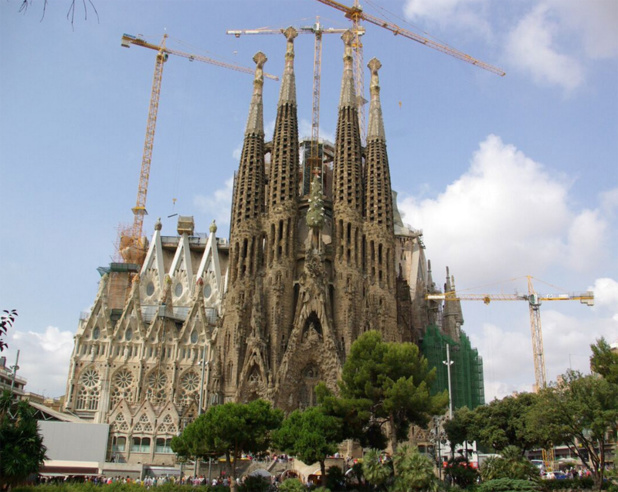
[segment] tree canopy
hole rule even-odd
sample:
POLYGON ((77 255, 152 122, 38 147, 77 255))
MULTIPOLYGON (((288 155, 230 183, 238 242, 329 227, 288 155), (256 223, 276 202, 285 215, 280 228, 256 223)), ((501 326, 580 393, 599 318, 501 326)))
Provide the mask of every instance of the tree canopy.
POLYGON ((5 390, 0 399, 0 489, 4 490, 4 486, 13 486, 25 480, 29 475, 37 473, 45 458, 46 448, 43 444, 43 438, 38 432, 35 410, 24 400, 18 402, 14 401, 10 392, 5 390))
POLYGON ((445 429, 450 441, 455 444, 465 441, 476 441, 499 452, 508 446, 515 446, 523 452, 547 444, 547 440, 542 437, 537 431, 536 424, 527 418, 530 409, 534 406, 538 396, 531 393, 521 393, 515 396, 506 397, 501 400, 495 400, 487 405, 479 407, 471 411, 465 407, 456 411, 453 419, 445 424, 445 429))
POLYGON ((618 384, 618 352, 614 352, 604 338, 598 340, 596 345, 592 345, 591 348, 593 354, 591 358, 591 369, 609 382, 614 384, 618 384))
POLYGON ((383 435, 387 426, 390 430, 388 438, 393 449, 396 449, 397 443, 407 438, 408 431, 411 424, 425 427, 433 415, 442 413, 448 404, 448 395, 446 391, 434 396, 430 394, 431 385, 436 376, 435 368, 430 369, 426 358, 421 355, 417 345, 410 343, 385 343, 377 331, 369 331, 360 336, 351 347, 348 357, 344 365, 339 385, 342 399, 352 402, 353 407, 366 411, 369 417, 364 428, 378 431, 383 435))
POLYGON ((271 440, 271 432, 280 426, 284 415, 280 410, 272 408, 271 404, 263 400, 255 400, 247 404, 235 403, 228 403, 211 407, 206 413, 200 416, 185 428, 180 436, 175 437, 172 441, 171 446, 174 452, 183 456, 194 456, 200 458, 212 456, 225 456, 228 466, 231 470, 232 483, 235 484, 237 460, 241 458, 242 453, 250 453, 257 454, 265 451, 269 448, 271 440))
POLYGON ((323 478, 326 475, 325 461, 328 456, 334 455, 337 451, 339 443, 343 440, 342 433, 342 420, 334 416, 326 414, 321 406, 300 410, 296 410, 289 415, 278 430, 273 433, 273 443, 281 450, 296 457, 307 464, 319 462, 323 478))
POLYGON ((527 417, 536 424, 536 428, 542 437, 552 442, 567 445, 573 453, 577 455, 589 470, 596 483, 600 485, 603 479, 606 461, 605 450, 609 435, 615 435, 618 425, 618 385, 596 375, 583 375, 577 371, 568 371, 557 384, 547 388, 541 392, 539 402, 527 417))

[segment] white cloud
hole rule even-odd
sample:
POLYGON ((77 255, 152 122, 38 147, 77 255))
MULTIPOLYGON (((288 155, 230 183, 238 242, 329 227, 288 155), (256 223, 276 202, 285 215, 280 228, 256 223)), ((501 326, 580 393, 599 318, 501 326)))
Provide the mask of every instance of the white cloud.
POLYGON ((612 58, 618 56, 618 31, 616 27, 618 23, 618 3, 614 0, 590 0, 586 1, 576 0, 548 0, 548 4, 554 9, 566 25, 581 36, 586 55, 593 59, 612 58))
POLYGON ((467 29, 473 31, 477 34, 489 35, 491 30, 485 12, 486 0, 407 0, 404 9, 404 14, 406 18, 413 22, 424 22, 428 21, 439 25, 443 27, 447 27, 455 26, 460 29, 467 29))
POLYGON ((570 184, 564 177, 549 174, 545 168, 528 157, 512 145, 504 144, 499 137, 490 134, 474 154, 468 171, 436 198, 419 200, 401 195, 399 206, 404 221, 423 231, 432 258, 447 259, 456 277, 465 278, 467 286, 478 285, 533 273, 538 275, 552 265, 561 264, 581 253, 583 247, 596 248, 593 255, 584 255, 588 259, 568 268, 587 266, 601 260, 604 241, 604 223, 595 212, 574 213, 569 207, 568 192, 570 184), (582 229, 591 233, 598 246, 586 245, 579 235, 582 229))
POLYGON ((555 19, 547 4, 543 3, 538 5, 523 18, 509 34, 506 43, 506 55, 511 65, 523 72, 530 74, 535 82, 544 85, 561 87, 568 92, 572 91, 581 85, 584 80, 583 68, 577 59, 561 51, 559 44, 556 40, 562 26, 555 19))
MULTIPOLYGON (((526 305, 522 301, 521 313, 511 317, 500 315, 500 323, 482 323, 482 329, 469 334, 472 345, 478 349, 479 354, 483 357, 486 401, 502 398, 515 392, 531 391, 535 379, 530 328, 526 305)), ((552 303, 546 301, 541 308, 543 345, 546 371, 546 381, 550 383, 557 380, 558 376, 570 369, 589 374, 590 346, 603 336, 610 343, 617 340, 618 326, 618 319, 600 318, 590 311, 586 311, 575 316, 567 315, 560 311, 552 309, 552 303)), ((614 281, 613 289, 618 286, 614 281)))
POLYGON ((11 351, 20 350, 19 367, 18 375, 27 379, 26 390, 46 396, 57 397, 65 393, 70 358, 73 348, 73 333, 69 331, 61 331, 56 327, 48 326, 43 333, 15 331, 12 336, 11 351))
MULTIPOLYGON (((594 286, 588 288, 594 292, 595 300, 595 309, 607 309, 611 311, 616 315, 618 315, 618 282, 611 278, 600 278, 595 280, 594 286)), ((618 338, 618 330, 616 336, 618 338)))
POLYGON ((231 206, 233 187, 233 177, 226 181, 223 188, 217 189, 209 195, 198 195, 194 196, 193 201, 194 206, 202 213, 215 220, 220 225, 229 225, 229 213, 231 206))
POLYGON ((607 224, 606 220, 602 218, 599 210, 582 210, 573 220, 568 233, 568 239, 569 263, 573 269, 582 272, 592 265, 597 264, 606 254, 608 250, 606 242, 606 236, 607 224))
MULTIPOLYGON (((515 392, 531 391, 534 378, 533 362, 529 330, 520 332, 509 330, 491 323, 483 323, 480 336, 470 334, 471 345, 476 347, 483 359, 485 382, 485 401, 489 402, 496 398, 500 399, 515 392)), ((526 317, 525 313, 520 319, 525 322, 526 317)))

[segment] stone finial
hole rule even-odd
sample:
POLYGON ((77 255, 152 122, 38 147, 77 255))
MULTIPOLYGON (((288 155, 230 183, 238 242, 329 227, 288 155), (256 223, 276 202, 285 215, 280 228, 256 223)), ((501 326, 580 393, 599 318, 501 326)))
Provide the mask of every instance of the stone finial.
POLYGON ((215 220, 213 220, 209 228, 209 231, 212 233, 216 233, 217 229, 216 223, 215 220))
POLYGON ((293 27, 291 26, 283 31, 283 33, 287 40, 286 58, 290 56, 294 57, 293 41, 298 35, 298 31, 293 27))
POLYGON ((263 67, 266 61, 267 61, 267 57, 262 52, 258 52, 254 55, 253 60, 256 64, 254 83, 258 83, 263 86, 263 79, 264 81, 263 72, 263 67))
POLYGON ((155 224, 154 228, 156 231, 160 231, 162 228, 161 218, 158 218, 155 224))

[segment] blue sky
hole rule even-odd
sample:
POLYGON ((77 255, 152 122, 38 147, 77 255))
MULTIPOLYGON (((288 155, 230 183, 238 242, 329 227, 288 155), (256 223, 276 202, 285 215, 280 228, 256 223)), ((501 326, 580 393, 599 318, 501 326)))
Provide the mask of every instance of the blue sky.
MULTIPOLYGON (((575 302, 545 303, 541 309, 548 380, 571 368, 588 371, 589 345, 602 336, 618 342, 618 28, 618 3, 612 0, 375 0, 360 4, 369 13, 448 44, 508 72, 502 78, 369 24, 363 41, 365 63, 375 56, 381 60, 380 82, 391 172, 404 222, 423 230, 427 256, 432 260, 434 278, 441 285, 448 265, 459 290, 473 293, 526 291, 525 275, 534 275, 540 294, 595 290, 596 304, 592 309, 575 302)), ((20 348, 20 374, 29 380, 29 390, 54 397, 64 393, 72 342, 80 312, 88 310, 96 294, 99 277, 96 268, 112 261, 118 224, 132 222, 154 65, 154 52, 140 47, 120 48, 122 33, 139 34, 156 44, 167 31, 169 47, 252 68, 252 54, 261 49, 269 58, 264 70, 278 75, 283 71, 284 36, 227 36, 224 30, 311 25, 318 15, 325 26, 343 28, 349 25, 341 13, 314 0, 93 1, 99 14, 77 2, 74 25, 66 20, 69 1, 50 2, 42 20, 42 0, 33 0, 26 13, 19 13, 20 0, 0 1, 0 181, 2 188, 0 243, 0 309, 18 309, 19 317, 8 338, 10 349, 4 352, 11 364, 20 348)), ((196 230, 204 232, 215 218, 222 236, 227 236, 232 175, 237 167, 252 86, 252 76, 172 56, 165 65, 149 187, 145 230, 150 236, 156 217, 162 217, 164 233, 175 233, 174 213, 195 216, 196 230)), ((465 330, 484 358, 487 399, 530 389, 534 378, 528 309, 524 302, 465 303, 465 330)), ((326 35, 323 42, 320 136, 334 138, 342 65, 342 43, 337 35, 326 35)), ((301 34, 296 42, 296 75, 301 135, 310 135, 313 56, 313 36, 301 34)), ((264 94, 267 139, 272 135, 279 84, 266 80, 264 94)))

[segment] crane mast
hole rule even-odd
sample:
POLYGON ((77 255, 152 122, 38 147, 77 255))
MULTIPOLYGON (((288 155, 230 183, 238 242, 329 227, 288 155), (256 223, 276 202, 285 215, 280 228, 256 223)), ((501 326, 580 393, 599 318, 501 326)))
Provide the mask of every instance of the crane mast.
POLYGON ((348 6, 334 0, 316 0, 344 13, 344 16, 352 22, 352 30, 354 34, 353 49, 355 62, 354 67, 355 84, 357 99, 357 106, 359 118, 359 124, 363 141, 365 141, 366 133, 364 111, 364 105, 366 101, 364 97, 363 46, 360 36, 365 32, 360 21, 365 21, 390 31, 394 34, 410 39, 431 48, 501 76, 505 75, 504 71, 447 45, 432 40, 419 34, 401 27, 391 22, 369 14, 363 11, 358 0, 354 0, 353 6, 348 6))
MULTIPOLYGON (((119 246, 119 251, 123 259, 128 263, 142 264, 146 253, 146 240, 142 237, 144 217, 147 213, 146 206, 149 180, 161 87, 164 64, 167 60, 170 54, 186 58, 192 61, 199 61, 250 74, 254 73, 252 69, 218 61, 204 56, 187 53, 166 47, 167 32, 159 45, 152 44, 139 37, 123 33, 120 46, 128 48, 132 45, 144 47, 157 51, 146 129, 146 133, 136 201, 136 205, 132 209, 134 216, 133 225, 120 231, 119 246)), ((269 74, 264 74, 268 79, 279 80, 276 76, 269 74)))
MULTIPOLYGON (((136 201, 136 205, 132 210, 134 215, 134 219, 130 237, 132 240, 132 246, 143 250, 143 244, 136 244, 136 242, 142 243, 142 234, 144 217, 147 213, 146 208, 146 204, 151 163, 158 110, 162 78, 164 64, 167 60, 168 56, 165 52, 165 43, 168 35, 164 34, 156 56, 153 81, 147 121, 146 133, 136 201)), ((137 251, 133 251, 130 253, 137 253, 137 251)))
MULTIPOLYGON (((347 29, 331 28, 323 28, 317 16, 316 23, 312 26, 303 26, 295 29, 301 34, 315 34, 314 53, 313 81, 312 96, 312 112, 311 145, 310 165, 314 174, 321 171, 319 152, 319 132, 320 110, 321 67, 322 65, 322 34, 341 34, 347 31, 347 29)), ((227 30, 226 33, 238 38, 242 35, 271 34, 277 34, 285 32, 283 28, 275 29, 265 29, 227 30)))

